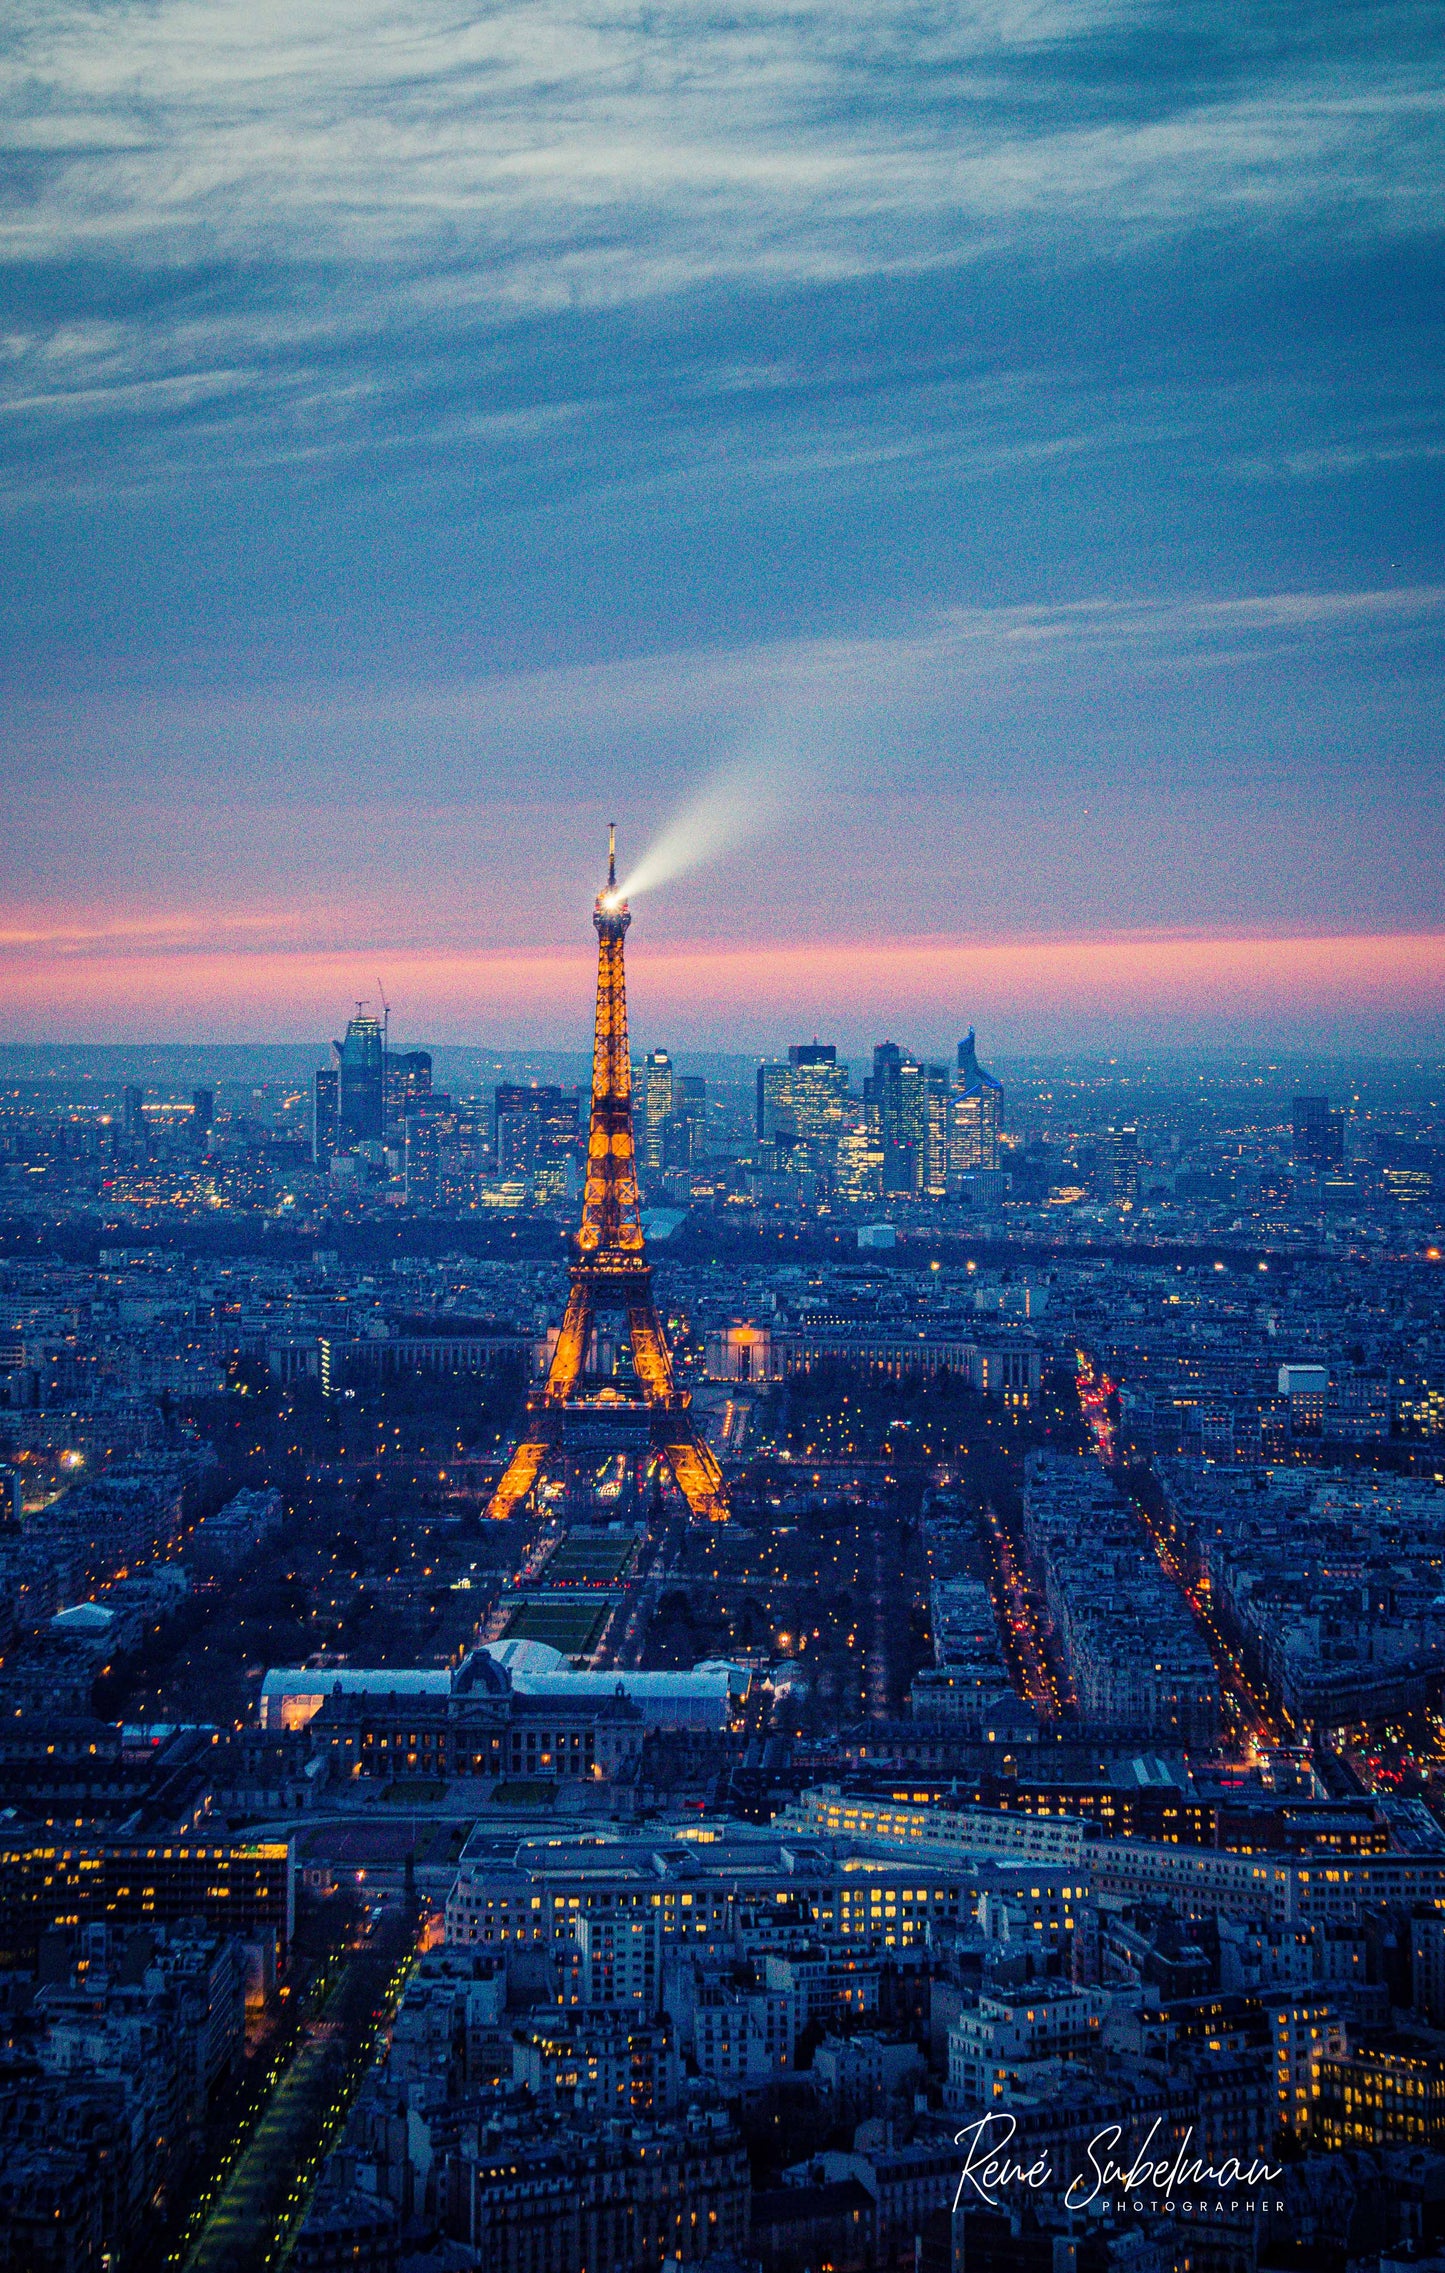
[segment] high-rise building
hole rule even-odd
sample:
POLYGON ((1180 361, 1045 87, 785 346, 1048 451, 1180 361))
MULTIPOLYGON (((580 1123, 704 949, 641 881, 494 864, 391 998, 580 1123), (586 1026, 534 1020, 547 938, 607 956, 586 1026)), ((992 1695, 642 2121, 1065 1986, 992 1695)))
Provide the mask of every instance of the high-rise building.
POLYGON ((661 1174, 664 1164, 664 1127, 674 1111, 675 1077, 673 1064, 667 1050, 657 1049, 648 1053, 643 1068, 643 1124, 642 1161, 645 1169, 654 1175, 661 1174))
POLYGON ((405 1203, 410 1210, 434 1211, 440 1203, 441 1138, 444 1123, 443 1114, 417 1103, 402 1122, 405 1203))
POLYGON ((1132 1124, 1110 1125, 1106 1132, 1104 1146, 1103 1175, 1105 1196, 1118 1206, 1132 1207, 1138 1199, 1140 1160, 1137 1127, 1132 1124))
POLYGON ((836 1048, 817 1042, 789 1046, 789 1081, 794 1124, 800 1141, 815 1147, 835 1146, 844 1125, 848 1095, 848 1065, 838 1062, 836 1048))
POLYGON ((892 1115, 896 1117, 899 1076, 904 1054, 896 1043, 884 1042, 874 1047, 872 1075, 865 1078, 864 1089, 865 1103, 873 1108, 882 1123, 892 1115))
POLYGON ((796 1141, 797 1131, 793 1116, 791 1070, 790 1065, 774 1062, 758 1065, 756 1077, 756 1134, 762 1142, 775 1142, 781 1139, 788 1144, 796 1141))
POLYGON ((665 1172, 687 1170, 702 1156, 706 1148, 706 1083, 704 1077, 675 1075, 673 1079, 673 1110, 663 1128, 663 1167, 665 1172))
POLYGON ((946 1065, 929 1063, 918 1067, 917 1142, 918 1176, 916 1190, 924 1198, 940 1201, 946 1197, 950 1146, 950 1075, 946 1065))
POLYGON ((331 1066, 317 1071, 312 1080, 312 1155, 316 1165, 327 1167, 335 1153, 389 1142, 404 1149, 404 1124, 409 1114, 432 1097, 432 1060, 429 1051, 392 1052, 387 1048, 387 1026, 358 1003, 342 1040, 331 1043, 331 1066))
POLYGON ((955 1177, 977 1170, 996 1171, 999 1166, 999 1144, 1003 1099, 1002 1084, 979 1064, 973 1028, 959 1044, 951 1114, 950 1171, 955 1177))
POLYGON ((577 1090, 565 1090, 557 1084, 498 1084, 494 1094, 494 1142, 498 1175, 504 1179, 529 1176, 538 1166, 576 1152, 580 1142, 580 1100, 577 1090))
POLYGON ((877 1133, 863 1117, 849 1122, 840 1134, 836 1155, 835 1188, 839 1200, 855 1205, 872 1202, 881 1196, 883 1180, 883 1152, 877 1133))
POLYGON ((865 1081, 865 1107, 870 1126, 874 1129, 882 1154, 882 1190, 885 1195, 944 1198, 949 1164, 949 1076, 946 1066, 915 1061, 890 1042, 875 1046, 873 1075, 865 1081))
POLYGON ((662 1167, 664 1172, 680 1171, 691 1167, 698 1142, 697 1124, 689 1116, 675 1111, 663 1124, 662 1167))
POLYGON ((472 1105, 443 1100, 444 1110, 432 1106, 438 1132, 437 1207, 449 1210, 471 1210, 479 1199, 478 1181, 488 1149, 491 1132, 489 1111, 478 1112, 472 1105))
POLYGON ((191 1119, 189 1135, 192 1146, 198 1152, 205 1152, 209 1147, 214 1121, 214 1091, 207 1087, 199 1087, 193 1090, 191 1119))
POLYGON ((388 1052, 385 1062, 386 1127, 389 1134, 398 1130, 415 1102, 431 1096, 433 1075, 431 1054, 425 1051, 388 1052))
POLYGON ((385 1137, 385 1049, 382 1023, 358 1004, 356 1015, 348 1022, 344 1040, 331 1044, 338 1083, 336 1141, 338 1148, 351 1148, 367 1142, 381 1143, 385 1137))
POLYGON ((122 1091, 121 1136, 122 1148, 127 1156, 133 1159, 144 1156, 147 1150, 147 1138, 142 1087, 127 1084, 122 1091))
POLYGON ((312 1083, 312 1158, 317 1167, 327 1168, 337 1145, 339 1077, 335 1066, 316 1070, 312 1083))
POLYGON ((1331 1111, 1327 1095, 1299 1095, 1294 1098, 1292 1114, 1294 1161, 1299 1166, 1322 1171, 1343 1163, 1345 1144, 1345 1114, 1331 1111))
POLYGON ((836 1047, 815 1041, 790 1046, 787 1063, 767 1062, 757 1068, 756 1131, 760 1140, 787 1147, 801 1143, 824 1155, 831 1155, 845 1124, 848 1101, 848 1066, 837 1061, 836 1047))
POLYGON ((914 1186, 914 1152, 910 1134, 906 1129, 904 1065, 906 1061, 900 1048, 889 1041, 874 1046, 872 1074, 864 1080, 864 1100, 869 1125, 876 1137, 881 1157, 881 1189, 886 1194, 910 1195, 914 1186))

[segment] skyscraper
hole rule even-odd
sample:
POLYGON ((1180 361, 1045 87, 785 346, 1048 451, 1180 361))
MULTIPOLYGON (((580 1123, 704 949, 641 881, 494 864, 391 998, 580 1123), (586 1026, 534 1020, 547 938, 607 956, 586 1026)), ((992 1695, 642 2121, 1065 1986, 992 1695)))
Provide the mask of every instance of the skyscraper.
POLYGON ((900 1048, 891 1042, 882 1042, 874 1047, 872 1074, 864 1080, 864 1097, 869 1125, 875 1133, 881 1157, 881 1190, 886 1194, 911 1194, 914 1186, 914 1148, 906 1122, 904 1067, 906 1061, 900 1048))
POLYGON ((121 1137, 122 1147, 126 1155, 133 1159, 145 1156, 147 1148, 147 1136, 144 1116, 142 1087, 127 1084, 122 1091, 121 1137))
POLYGON ((425 1051, 388 1052, 385 1063, 386 1128, 389 1135, 398 1132, 410 1109, 417 1100, 428 1097, 432 1092, 433 1071, 431 1054, 425 1051))
POLYGON ((662 1166, 664 1174, 690 1170, 694 1157, 695 1125, 690 1118, 674 1111, 663 1125, 662 1166))
POLYGON ((1297 1165, 1321 1171, 1344 1162, 1345 1116, 1343 1112, 1332 1112, 1326 1095, 1299 1095, 1294 1098, 1292 1114, 1294 1159, 1297 1165))
POLYGON ((670 1127, 685 1122, 688 1133, 686 1141, 686 1160, 689 1165, 706 1151, 706 1121, 707 1111, 706 1082, 704 1076, 675 1076, 674 1085, 674 1108, 670 1127))
POLYGON ((367 1142, 381 1143, 385 1135, 385 1055, 382 1023, 358 1004, 356 1014, 348 1023, 344 1040, 331 1044, 338 1084, 336 1140, 338 1147, 354 1147, 367 1142))
POLYGON ((1105 1196, 1119 1206, 1132 1207, 1138 1198, 1140 1163, 1137 1127, 1132 1124, 1110 1125, 1106 1132, 1104 1150, 1104 1174, 1105 1196))
POLYGON ((938 1201, 946 1198, 950 1147, 950 1075, 945 1064, 925 1063, 918 1067, 917 1138, 918 1174, 915 1188, 919 1196, 938 1201))
POLYGON ((404 1153, 406 1120, 433 1102, 445 1106, 450 1100, 434 1098, 432 1055, 424 1050, 393 1052, 388 1049, 386 1022, 373 1016, 359 1001, 342 1040, 331 1042, 331 1066, 317 1071, 312 1077, 312 1157, 316 1165, 326 1169, 336 1153, 349 1153, 364 1145, 391 1144, 404 1153))
POLYGON ((837 1061, 836 1047, 815 1041, 789 1046, 787 1063, 768 1062, 758 1066, 756 1127, 759 1139, 789 1146, 799 1143, 831 1155, 845 1124, 848 1095, 848 1066, 837 1061))
POLYGON ((885 1195, 944 1198, 946 1190, 949 1154, 949 1076, 946 1066, 913 1060, 889 1041, 875 1046, 873 1075, 865 1082, 865 1104, 870 1125, 876 1132, 882 1155, 882 1190, 885 1195))
POLYGON ((993 1171, 999 1167, 999 1139, 1002 1114, 1003 1092, 1001 1083, 978 1063, 974 1031, 971 1027, 958 1047, 958 1068, 954 1084, 949 1170, 956 1177, 979 1169, 993 1171))
POLYGON ((796 1141, 797 1133, 792 1104, 791 1066, 776 1062, 766 1062, 757 1066, 755 1132, 762 1142, 774 1142, 780 1139, 789 1144, 796 1141))
POLYGON ((335 1066, 316 1070, 312 1083, 312 1161, 320 1168, 327 1169, 337 1144, 339 1079, 335 1066))
POLYGON ((196 1151, 203 1152, 208 1149, 214 1122, 214 1091, 206 1087, 199 1087, 193 1090, 190 1135, 191 1144, 196 1151))
POLYGON ((580 1147, 580 1100, 576 1090, 567 1091, 555 1084, 499 1084, 494 1093, 494 1139, 498 1175, 506 1180, 527 1175, 544 1162, 557 1160, 580 1147))
POLYGON ((420 1106, 407 1114, 402 1124, 405 1204, 411 1210, 432 1211, 439 1205, 442 1114, 420 1106))
POLYGON ((838 1198, 848 1204, 859 1205, 876 1201, 882 1193, 883 1154, 877 1131, 863 1118, 847 1123, 840 1135, 836 1155, 835 1188, 838 1198))
POLYGON ((874 1047, 872 1075, 866 1078, 864 1088, 865 1100, 876 1107, 886 1117, 889 1099, 893 1099, 895 1111, 899 1069, 905 1056, 898 1045, 886 1040, 874 1047))
POLYGON ((647 1053, 643 1072, 643 1127, 642 1160, 644 1168, 653 1175, 660 1175, 664 1165, 664 1128, 674 1109, 675 1078, 672 1060, 667 1050, 657 1049, 647 1053))
POLYGON ((822 1044, 815 1039, 810 1043, 790 1046, 788 1056, 793 1121, 800 1141, 816 1147, 835 1146, 844 1124, 848 1092, 848 1065, 839 1063, 835 1046, 822 1044))
POLYGON ((706 1083, 703 1077, 674 1075, 673 1085, 674 1105, 663 1131, 663 1165, 665 1171, 679 1171, 690 1168, 705 1150, 706 1104, 706 1083))

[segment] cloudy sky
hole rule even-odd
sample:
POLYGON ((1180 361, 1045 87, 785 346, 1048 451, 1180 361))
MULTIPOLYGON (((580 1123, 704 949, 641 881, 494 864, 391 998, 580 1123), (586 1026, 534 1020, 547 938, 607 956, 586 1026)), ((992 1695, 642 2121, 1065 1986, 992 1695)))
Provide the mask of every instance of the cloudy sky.
POLYGON ((769 1048, 809 1030, 943 1047, 970 1020, 998 1044, 1329 1039, 1388 1049, 1439 1048, 1445 992, 1443 874, 1445 6, 1063 0, 675 5, 223 0, 34 0, 5 35, 0 226, 0 639, 3 643, 0 1030, 28 1037, 313 1037, 383 977, 407 1034, 481 1042, 575 1041, 589 1018, 589 903, 611 814, 630 868, 682 812, 684 850, 714 854, 637 894, 630 967, 639 1038, 769 1048))

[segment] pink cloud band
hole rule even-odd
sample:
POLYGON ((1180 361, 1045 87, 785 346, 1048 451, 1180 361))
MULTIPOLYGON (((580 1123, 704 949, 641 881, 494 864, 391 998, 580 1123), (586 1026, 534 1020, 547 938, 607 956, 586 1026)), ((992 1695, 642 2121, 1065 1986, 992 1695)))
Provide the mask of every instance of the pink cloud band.
MULTIPOLYGON (((1021 1032, 1078 1018, 1097 1031, 1110 1023, 1270 1023, 1437 1018, 1445 1008, 1445 932, 1298 937, 1139 935, 971 940, 942 937, 843 940, 777 945, 648 945, 635 935, 628 971, 635 1021, 726 1040, 808 1024, 948 1026, 962 1006, 1021 1032)), ((304 1038, 328 1033, 356 994, 371 994, 379 969, 410 1033, 482 1041, 586 1033, 594 969, 588 947, 523 955, 427 948, 202 947, 169 943, 161 953, 110 940, 79 952, 10 933, 0 946, 9 1038, 304 1038)))

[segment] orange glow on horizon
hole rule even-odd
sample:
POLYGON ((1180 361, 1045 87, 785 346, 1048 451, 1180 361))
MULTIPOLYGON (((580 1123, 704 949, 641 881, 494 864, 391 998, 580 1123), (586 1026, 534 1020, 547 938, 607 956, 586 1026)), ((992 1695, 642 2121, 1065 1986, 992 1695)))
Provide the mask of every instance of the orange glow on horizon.
MULTIPOLYGON (((1279 937, 1136 934, 980 940, 934 937, 747 944, 630 945, 629 990, 646 1020, 697 1016, 719 1027, 763 1017, 834 1019, 861 1012, 879 1021, 980 1001, 1013 1018, 1117 1011, 1124 1017, 1357 1013, 1435 1015, 1445 1008, 1445 933, 1279 937)), ((481 1036, 520 1017, 582 1028, 590 1008, 594 972, 590 945, 527 954, 414 947, 172 947, 158 953, 112 944, 88 953, 56 952, 29 941, 0 948, 10 1038, 64 1031, 96 1040, 167 1032, 276 1036, 327 1032, 357 994, 368 994, 379 953, 393 1001, 406 1004, 407 1030, 468 1027, 481 1036)))

